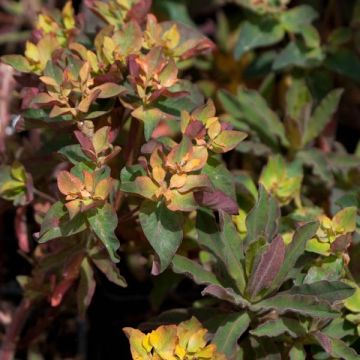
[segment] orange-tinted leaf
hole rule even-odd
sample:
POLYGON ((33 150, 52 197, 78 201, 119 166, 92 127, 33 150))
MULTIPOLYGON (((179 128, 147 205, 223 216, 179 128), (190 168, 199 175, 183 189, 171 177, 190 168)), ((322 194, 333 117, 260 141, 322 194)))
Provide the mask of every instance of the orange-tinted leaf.
POLYGON ((100 90, 100 94, 99 92, 98 98, 109 98, 114 97, 127 90, 126 89, 126 88, 120 85, 113 83, 109 82, 104 84, 103 84, 96 87, 92 90, 100 90))
POLYGON ((58 187, 61 193, 65 195, 75 193, 79 193, 83 188, 84 187, 82 182, 79 178, 67 171, 60 171, 58 175, 57 180, 58 187))

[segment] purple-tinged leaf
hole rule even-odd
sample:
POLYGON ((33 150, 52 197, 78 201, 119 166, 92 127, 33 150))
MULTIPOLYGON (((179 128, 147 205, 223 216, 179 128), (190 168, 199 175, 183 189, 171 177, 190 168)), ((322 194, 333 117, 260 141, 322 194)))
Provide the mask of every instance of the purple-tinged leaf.
POLYGON ((230 214, 238 214, 238 206, 236 202, 223 192, 219 190, 216 190, 212 192, 202 191, 194 193, 195 199, 200 206, 207 207, 214 210, 221 210, 226 212, 230 214))
POLYGON ((320 332, 318 332, 314 334, 314 336, 318 342, 323 348, 326 352, 330 354, 332 351, 332 347, 330 338, 326 335, 320 332))
POLYGON ((322 347, 332 358, 347 360, 359 360, 360 356, 353 348, 349 347, 346 343, 339 339, 332 337, 320 332, 316 332, 313 336, 314 338, 322 347))
POLYGON ((259 262, 256 267, 251 274, 248 285, 248 290, 249 294, 253 297, 257 295, 262 289, 269 287, 271 283, 274 279, 278 273, 283 263, 285 254, 286 247, 282 238, 280 235, 277 235, 270 244, 267 249, 262 255, 259 262))
POLYGON ((313 236, 314 236, 319 226, 319 222, 310 222, 303 225, 297 229, 290 244, 287 247, 284 261, 269 290, 269 293, 279 288, 286 279, 290 271, 295 265, 300 256, 304 253, 306 246, 307 241, 313 236))

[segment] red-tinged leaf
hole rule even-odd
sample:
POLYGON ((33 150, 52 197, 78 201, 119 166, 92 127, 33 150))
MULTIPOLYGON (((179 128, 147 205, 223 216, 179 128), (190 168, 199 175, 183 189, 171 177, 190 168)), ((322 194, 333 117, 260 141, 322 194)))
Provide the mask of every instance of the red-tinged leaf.
POLYGON ((269 287, 274 279, 278 273, 283 263, 285 254, 286 247, 282 238, 280 235, 277 235, 270 244, 267 249, 262 255, 259 262, 256 267, 253 271, 250 277, 248 285, 248 290, 249 294, 253 297, 257 295, 262 289, 269 287))
POLYGON ((83 253, 78 253, 70 258, 70 259, 66 265, 64 270, 62 274, 63 278, 53 291, 51 298, 51 306, 55 307, 61 304, 64 296, 68 291, 73 284, 77 279, 79 274, 82 261, 83 261, 84 255, 83 253))
POLYGON ((74 133, 82 148, 82 149, 91 159, 96 160, 95 151, 93 144, 90 138, 80 131, 76 130, 74 133))
POLYGON ((61 193, 65 195, 72 194, 80 192, 83 188, 83 184, 81 180, 79 178, 67 171, 60 171, 58 175, 57 180, 58 187, 61 193))
POLYGON ((140 0, 134 4, 127 14, 127 19, 132 19, 138 22, 138 23, 142 23, 144 20, 150 9, 152 4, 152 0, 140 0))
POLYGON ((200 134, 204 136, 205 134, 205 128, 201 121, 197 120, 193 121, 192 120, 188 126, 187 126, 184 134, 190 138, 191 139, 192 139, 199 136, 200 134))
POLYGON ((100 85, 93 89, 91 90, 100 90, 100 92, 97 97, 101 99, 114 97, 120 94, 125 91, 126 91, 126 88, 120 85, 113 83, 107 83, 100 85))
POLYGON ((27 253, 30 251, 30 247, 28 233, 27 220, 26 211, 28 209, 24 206, 19 206, 16 210, 15 222, 15 226, 16 236, 17 236, 19 249, 24 252, 27 253))
POLYGON ((51 296, 50 302, 52 307, 56 307, 60 305, 64 297, 76 280, 77 279, 68 278, 70 279, 63 279, 56 287, 53 292, 51 296))
POLYGON ((359 360, 360 356, 354 349, 349 346, 343 341, 339 339, 320 332, 318 331, 313 335, 315 339, 329 355, 333 358, 347 360, 359 360))
POLYGON ((315 339, 316 338, 319 343, 328 354, 331 354, 332 350, 332 348, 331 341, 329 337, 323 333, 319 332, 316 332, 314 335, 315 339))
POLYGON ((33 98, 31 103, 34 104, 46 105, 53 104, 57 102, 57 100, 50 95, 46 93, 40 93, 33 98))
POLYGON ((234 215, 238 213, 238 206, 236 202, 223 192, 219 190, 212 191, 214 192, 205 191, 195 192, 194 195, 195 199, 200 206, 204 206, 216 210, 222 210, 230 214, 234 214, 234 215))
POLYGON ((288 275, 291 270, 295 265, 300 256, 304 253, 308 240, 312 238, 315 234, 319 226, 319 222, 309 222, 299 227, 296 231, 291 242, 288 246, 286 250, 286 255, 283 263, 281 268, 275 278, 269 290, 272 291, 278 289, 282 284, 288 276, 288 275))

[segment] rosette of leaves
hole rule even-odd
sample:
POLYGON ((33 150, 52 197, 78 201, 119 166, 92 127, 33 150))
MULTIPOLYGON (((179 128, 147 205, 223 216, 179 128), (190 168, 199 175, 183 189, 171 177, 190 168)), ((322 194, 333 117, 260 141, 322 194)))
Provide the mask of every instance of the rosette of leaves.
POLYGON ((144 360, 156 359, 179 360, 194 360, 198 359, 209 360, 225 360, 225 356, 217 352, 215 344, 208 344, 206 337, 207 331, 194 316, 190 320, 184 321, 176 325, 163 325, 149 333, 145 334, 139 330, 131 328, 124 328, 123 330, 129 339, 133 359, 144 360))
POLYGON ((89 62, 82 62, 73 57, 73 59, 67 58, 67 66, 63 69, 55 64, 49 64, 45 70, 44 76, 40 76, 40 80, 46 87, 46 92, 42 92, 35 96, 31 103, 46 108, 51 108, 48 117, 53 118, 69 115, 71 119, 78 121, 89 120, 100 116, 109 111, 91 111, 91 107, 94 107, 96 99, 106 99, 115 97, 125 90, 121 85, 109 82, 96 86, 94 83, 94 79, 91 74, 91 68, 89 62))
POLYGON ((306 250, 326 256, 330 255, 332 253, 342 253, 350 246, 352 234, 356 228, 356 215, 357 211, 356 207, 347 207, 336 213, 332 219, 325 215, 319 215, 318 220, 320 225, 315 237, 309 240, 306 250))
POLYGON ((213 102, 210 98, 205 105, 197 108, 190 114, 186 111, 183 111, 181 115, 181 130, 183 134, 196 141, 197 145, 206 147, 211 151, 215 153, 225 153, 235 148, 242 141, 247 137, 247 134, 233 129, 231 125, 225 122, 221 122, 217 116, 216 118, 216 110, 213 102))
POLYGON ((143 21, 150 9, 151 5, 151 0, 111 0, 106 2, 95 0, 88 1, 88 5, 92 11, 93 11, 108 24, 113 26, 117 29, 122 27, 127 21, 131 20, 135 20, 140 23, 143 21))
POLYGON ((97 170, 87 171, 75 166, 71 172, 64 171, 59 173, 58 178, 58 186, 60 191, 65 197, 64 202, 59 201, 52 205, 45 217, 41 225, 41 229, 38 236, 38 242, 43 243, 58 238, 72 236, 87 230, 102 241, 110 256, 113 261, 117 262, 119 258, 115 251, 119 248, 119 241, 114 233, 118 222, 116 214, 112 206, 107 200, 112 187, 112 182, 110 176, 110 169, 107 167, 97 170))
POLYGON ((34 34, 37 38, 41 38, 48 34, 56 38, 60 46, 65 47, 69 43, 69 39, 74 36, 77 31, 75 14, 74 13, 74 9, 71 1, 67 1, 64 6, 61 12, 56 9, 51 11, 47 13, 43 12, 39 14, 37 22, 35 26, 34 34))
POLYGON ((207 285, 201 294, 211 296, 231 304, 230 312, 219 317, 218 327, 214 335, 214 341, 220 351, 230 358, 235 358, 235 354, 252 354, 259 357, 262 348, 280 358, 281 353, 296 354, 303 360, 306 356, 304 345, 319 344, 327 354, 336 358, 354 359, 358 356, 342 338, 345 335, 332 333, 326 328, 335 322, 343 323, 340 303, 354 294, 354 288, 346 282, 346 278, 341 277, 333 281, 321 279, 305 283, 304 278, 309 267, 306 261, 311 259, 306 252, 307 243, 318 232, 319 222, 304 223, 298 227, 287 246, 279 232, 279 208, 276 200, 260 186, 257 204, 246 216, 246 236, 241 236, 229 215, 220 211, 220 225, 212 214, 206 210, 198 211, 196 227, 198 234, 197 242, 211 254, 204 267, 195 261, 180 255, 175 255, 172 265, 174 271, 188 276, 198 284, 207 285))
POLYGON ((5 55, 0 58, 5 63, 12 66, 16 70, 22 73, 33 73, 39 75, 41 75, 44 70, 54 51, 60 46, 55 38, 50 35, 44 35, 36 44, 30 41, 26 42, 24 55, 5 55))
POLYGON ((276 156, 270 157, 268 163, 264 168, 261 174, 259 181, 267 191, 274 195, 281 205, 287 205, 290 201, 294 199, 298 207, 301 207, 301 201, 300 196, 301 184, 303 176, 300 162, 294 162, 290 164, 286 164, 284 160, 281 156, 277 155, 276 156))
POLYGON ((33 37, 34 41, 27 41, 26 43, 24 56, 20 55, 8 55, 2 56, 2 61, 12 66, 18 71, 22 73, 33 73, 38 75, 42 74, 49 60, 51 60, 53 52, 62 47, 66 47, 77 34, 76 23, 73 6, 71 1, 67 1, 61 12, 57 10, 47 13, 43 12, 39 14, 33 33, 33 37))
POLYGON ((188 26, 178 22, 172 21, 167 21, 159 23, 154 15, 148 13, 146 27, 144 34, 144 48, 151 49, 158 46, 162 47, 165 55, 177 61, 182 61, 195 56, 196 55, 214 50, 214 44, 209 39, 199 32, 188 26))
POLYGON ((178 69, 173 59, 166 58, 161 47, 154 47, 145 55, 135 56, 129 58, 129 73, 128 80, 133 90, 134 91, 126 93, 126 97, 122 97, 122 103, 131 109, 133 109, 132 116, 144 122, 144 130, 146 139, 149 140, 156 126, 161 120, 172 119, 172 115, 164 112, 156 106, 160 97, 177 97, 184 96, 188 93, 184 91, 172 91, 173 87, 178 83, 178 69))

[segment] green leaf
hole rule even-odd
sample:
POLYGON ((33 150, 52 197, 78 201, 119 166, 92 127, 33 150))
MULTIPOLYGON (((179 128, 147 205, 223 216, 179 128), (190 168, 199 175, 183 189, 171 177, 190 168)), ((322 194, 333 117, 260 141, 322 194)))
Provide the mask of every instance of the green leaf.
POLYGON ((308 166, 312 168, 314 174, 318 176, 323 182, 329 186, 333 185, 334 178, 330 168, 330 165, 325 154, 318 149, 314 148, 297 152, 297 157, 303 164, 308 166))
POLYGON ((272 196, 268 195, 264 188, 260 183, 259 188, 259 197, 255 207, 251 210, 246 219, 247 236, 245 240, 245 246, 247 247, 262 237, 271 241, 275 234, 277 229, 277 225, 280 214, 280 210, 276 201, 272 196))
POLYGON ((235 292, 232 288, 226 288, 220 285, 209 285, 200 293, 204 296, 206 295, 210 295, 221 300, 229 302, 241 308, 244 308, 249 306, 250 304, 246 299, 239 294, 235 292))
POLYGON ((296 66, 306 68, 319 65, 323 61, 325 56, 321 48, 309 49, 302 44, 298 42, 290 42, 278 55, 275 60, 273 64, 273 70, 276 71, 283 70, 292 66, 296 66))
POLYGON ((306 352, 302 344, 298 343, 295 343, 290 350, 289 355, 289 360, 306 360, 306 352))
POLYGON ((338 312, 332 310, 330 306, 325 303, 321 303, 308 296, 298 295, 293 295, 285 293, 279 293, 273 297, 263 300, 251 306, 254 311, 267 311, 273 309, 282 314, 289 312, 297 313, 303 315, 310 316, 316 318, 332 318, 338 316, 338 312))
POLYGON ((328 55, 325 62, 325 66, 330 70, 347 77, 353 80, 358 83, 360 82, 360 60, 358 56, 352 51, 347 49, 342 48, 334 53, 328 55))
POLYGON ((237 119, 247 124, 257 133, 264 143, 276 149, 279 147, 279 139, 283 145, 287 146, 288 142, 286 138, 284 125, 280 120, 276 113, 271 110, 268 106, 265 99, 260 96, 256 91, 242 89, 235 96, 224 90, 219 91, 218 96, 221 103, 226 111, 237 119))
POLYGON ((329 256, 321 263, 310 267, 307 274, 304 279, 304 283, 308 283, 308 284, 319 281, 326 280, 331 281, 338 280, 342 277, 344 273, 344 269, 345 265, 343 259, 333 256, 329 256))
POLYGON ((164 271, 171 262, 182 240, 183 236, 182 226, 183 218, 181 212, 173 212, 169 210, 163 202, 157 203, 145 200, 142 204, 139 216, 140 223, 145 235, 159 258, 154 260, 153 274, 158 274, 164 271))
POLYGON ((117 285, 122 287, 126 287, 127 285, 125 278, 121 274, 115 263, 110 260, 106 252, 103 248, 96 247, 90 251, 91 260, 94 264, 106 277, 109 281, 117 285))
POLYGON ((148 140, 151 138, 152 134, 159 122, 170 118, 170 116, 157 108, 153 107, 150 107, 140 106, 131 113, 132 116, 144 122, 144 129, 145 139, 148 140))
POLYGON ((281 25, 277 20, 272 17, 267 17, 264 15, 258 17, 251 22, 246 21, 242 24, 237 42, 235 46, 234 53, 235 59, 238 59, 246 52, 260 47, 272 45, 282 40, 285 34, 284 30, 281 25))
POLYGON ((18 55, 5 55, 1 57, 1 61, 11 66, 16 70, 20 72, 28 73, 31 72, 31 67, 28 61, 24 56, 18 55))
POLYGON ((287 31, 295 33, 301 33, 306 26, 310 24, 318 17, 318 13, 309 5, 302 5, 283 12, 280 16, 280 20, 281 24, 287 31))
POLYGON ((293 287, 285 293, 296 295, 296 294, 301 295, 312 296, 319 300, 332 304, 339 301, 344 300, 349 297, 354 293, 355 289, 351 286, 343 282, 339 281, 320 281, 309 284, 305 284, 293 287))
POLYGON ((278 319, 266 321, 266 322, 261 324, 254 329, 249 332, 253 335, 260 337, 276 337, 285 334, 287 334, 293 338, 302 337, 306 335, 307 331, 306 327, 297 319, 287 318, 288 317, 283 317, 278 319))
POLYGON ((86 225, 85 217, 81 213, 76 216, 70 220, 66 209, 63 203, 59 201, 59 202, 54 203, 50 209, 47 213, 41 225, 41 229, 39 234, 38 243, 44 243, 51 240, 62 237, 66 237, 74 235, 85 230, 87 226, 86 225))
POLYGON ((329 123, 337 109, 344 89, 335 89, 328 94, 321 102, 315 110, 305 128, 305 131, 303 139, 303 143, 304 145, 319 136, 326 126, 329 123))
POLYGON ((183 3, 179 2, 176 0, 165 0, 167 1, 156 2, 155 5, 161 7, 161 9, 167 12, 170 19, 175 20, 187 25, 194 27, 195 25, 188 12, 188 7, 183 3))
POLYGON ((235 191, 235 186, 234 182, 233 177, 230 171, 228 170, 223 161, 215 157, 209 157, 207 162, 203 169, 202 169, 201 173, 207 175, 214 186, 216 190, 220 190, 230 197, 230 198, 234 199, 236 198, 235 191))
POLYGON ((298 123, 302 123, 301 119, 300 119, 303 115, 304 111, 312 102, 312 98, 311 93, 304 79, 302 78, 295 78, 286 94, 286 111, 287 115, 293 119, 297 120, 298 123))
POLYGON ((241 261, 244 257, 243 242, 235 226, 232 221, 231 216, 221 211, 220 215, 222 227, 220 236, 222 245, 224 258, 226 266, 230 275, 234 280, 237 287, 240 292, 244 291, 246 286, 245 271, 243 265, 241 261))
POLYGON ((118 262, 119 258, 116 252, 120 245, 119 241, 114 232, 117 227, 118 221, 117 215, 113 210, 110 204, 106 204, 101 207, 92 209, 86 212, 86 216, 92 230, 103 243, 109 254, 113 262, 118 262))
POLYGON ((96 282, 94 276, 94 272, 88 258, 85 257, 81 265, 80 274, 80 278, 78 287, 77 292, 77 299, 80 316, 85 316, 86 311, 90 304, 95 291, 96 286, 96 282))
POLYGON ((301 34, 304 40, 306 46, 310 48, 316 48, 320 46, 320 40, 321 42, 320 36, 318 31, 315 27, 311 25, 306 25, 308 26, 304 26, 300 34, 301 34))
POLYGON ((288 246, 286 252, 284 261, 277 275, 273 281, 272 285, 269 290, 269 292, 278 289, 286 279, 288 277, 289 273, 294 267, 296 263, 299 258, 305 251, 307 241, 314 236, 319 226, 319 222, 310 222, 303 225, 297 229, 290 244, 288 246))
POLYGON ((357 334, 356 328, 350 322, 343 318, 337 318, 329 322, 331 323, 321 330, 322 332, 331 337, 334 337, 340 339, 345 337, 346 336, 356 336, 357 334))
POLYGON ((251 320, 249 316, 245 311, 241 313, 233 313, 226 316, 221 325, 217 330, 212 341, 217 347, 217 351, 225 354, 228 358, 232 358, 235 351, 236 345, 238 340, 241 336, 248 328, 251 320))
POLYGON ((211 272, 204 269, 201 265, 196 262, 185 257, 180 255, 175 255, 172 261, 172 269, 175 273, 179 274, 183 274, 192 279, 196 283, 200 285, 205 284, 214 284, 221 285, 221 284, 215 275, 211 272))
POLYGON ((184 110, 190 112, 190 113, 196 108, 203 105, 205 101, 204 96, 197 85, 187 80, 179 80, 176 84, 169 89, 172 92, 186 91, 188 95, 180 97, 172 97, 160 98, 156 103, 156 105, 160 110, 177 118, 180 118, 181 112, 184 110))
POLYGON ((243 256, 241 246, 242 241, 239 236, 236 229, 232 223, 230 216, 222 212, 221 213, 222 230, 220 230, 216 222, 214 215, 204 210, 199 210, 197 213, 197 221, 196 226, 198 233, 198 243, 211 251, 214 256, 218 258, 225 267, 231 278, 235 281, 235 285, 241 293, 245 288, 245 274, 243 266, 240 260, 243 256))
POLYGON ((83 152, 80 145, 78 144, 74 144, 76 145, 68 145, 61 148, 58 152, 59 153, 66 157, 72 164, 76 165, 80 163, 86 168, 90 170, 94 170, 94 165, 90 160, 83 152))

